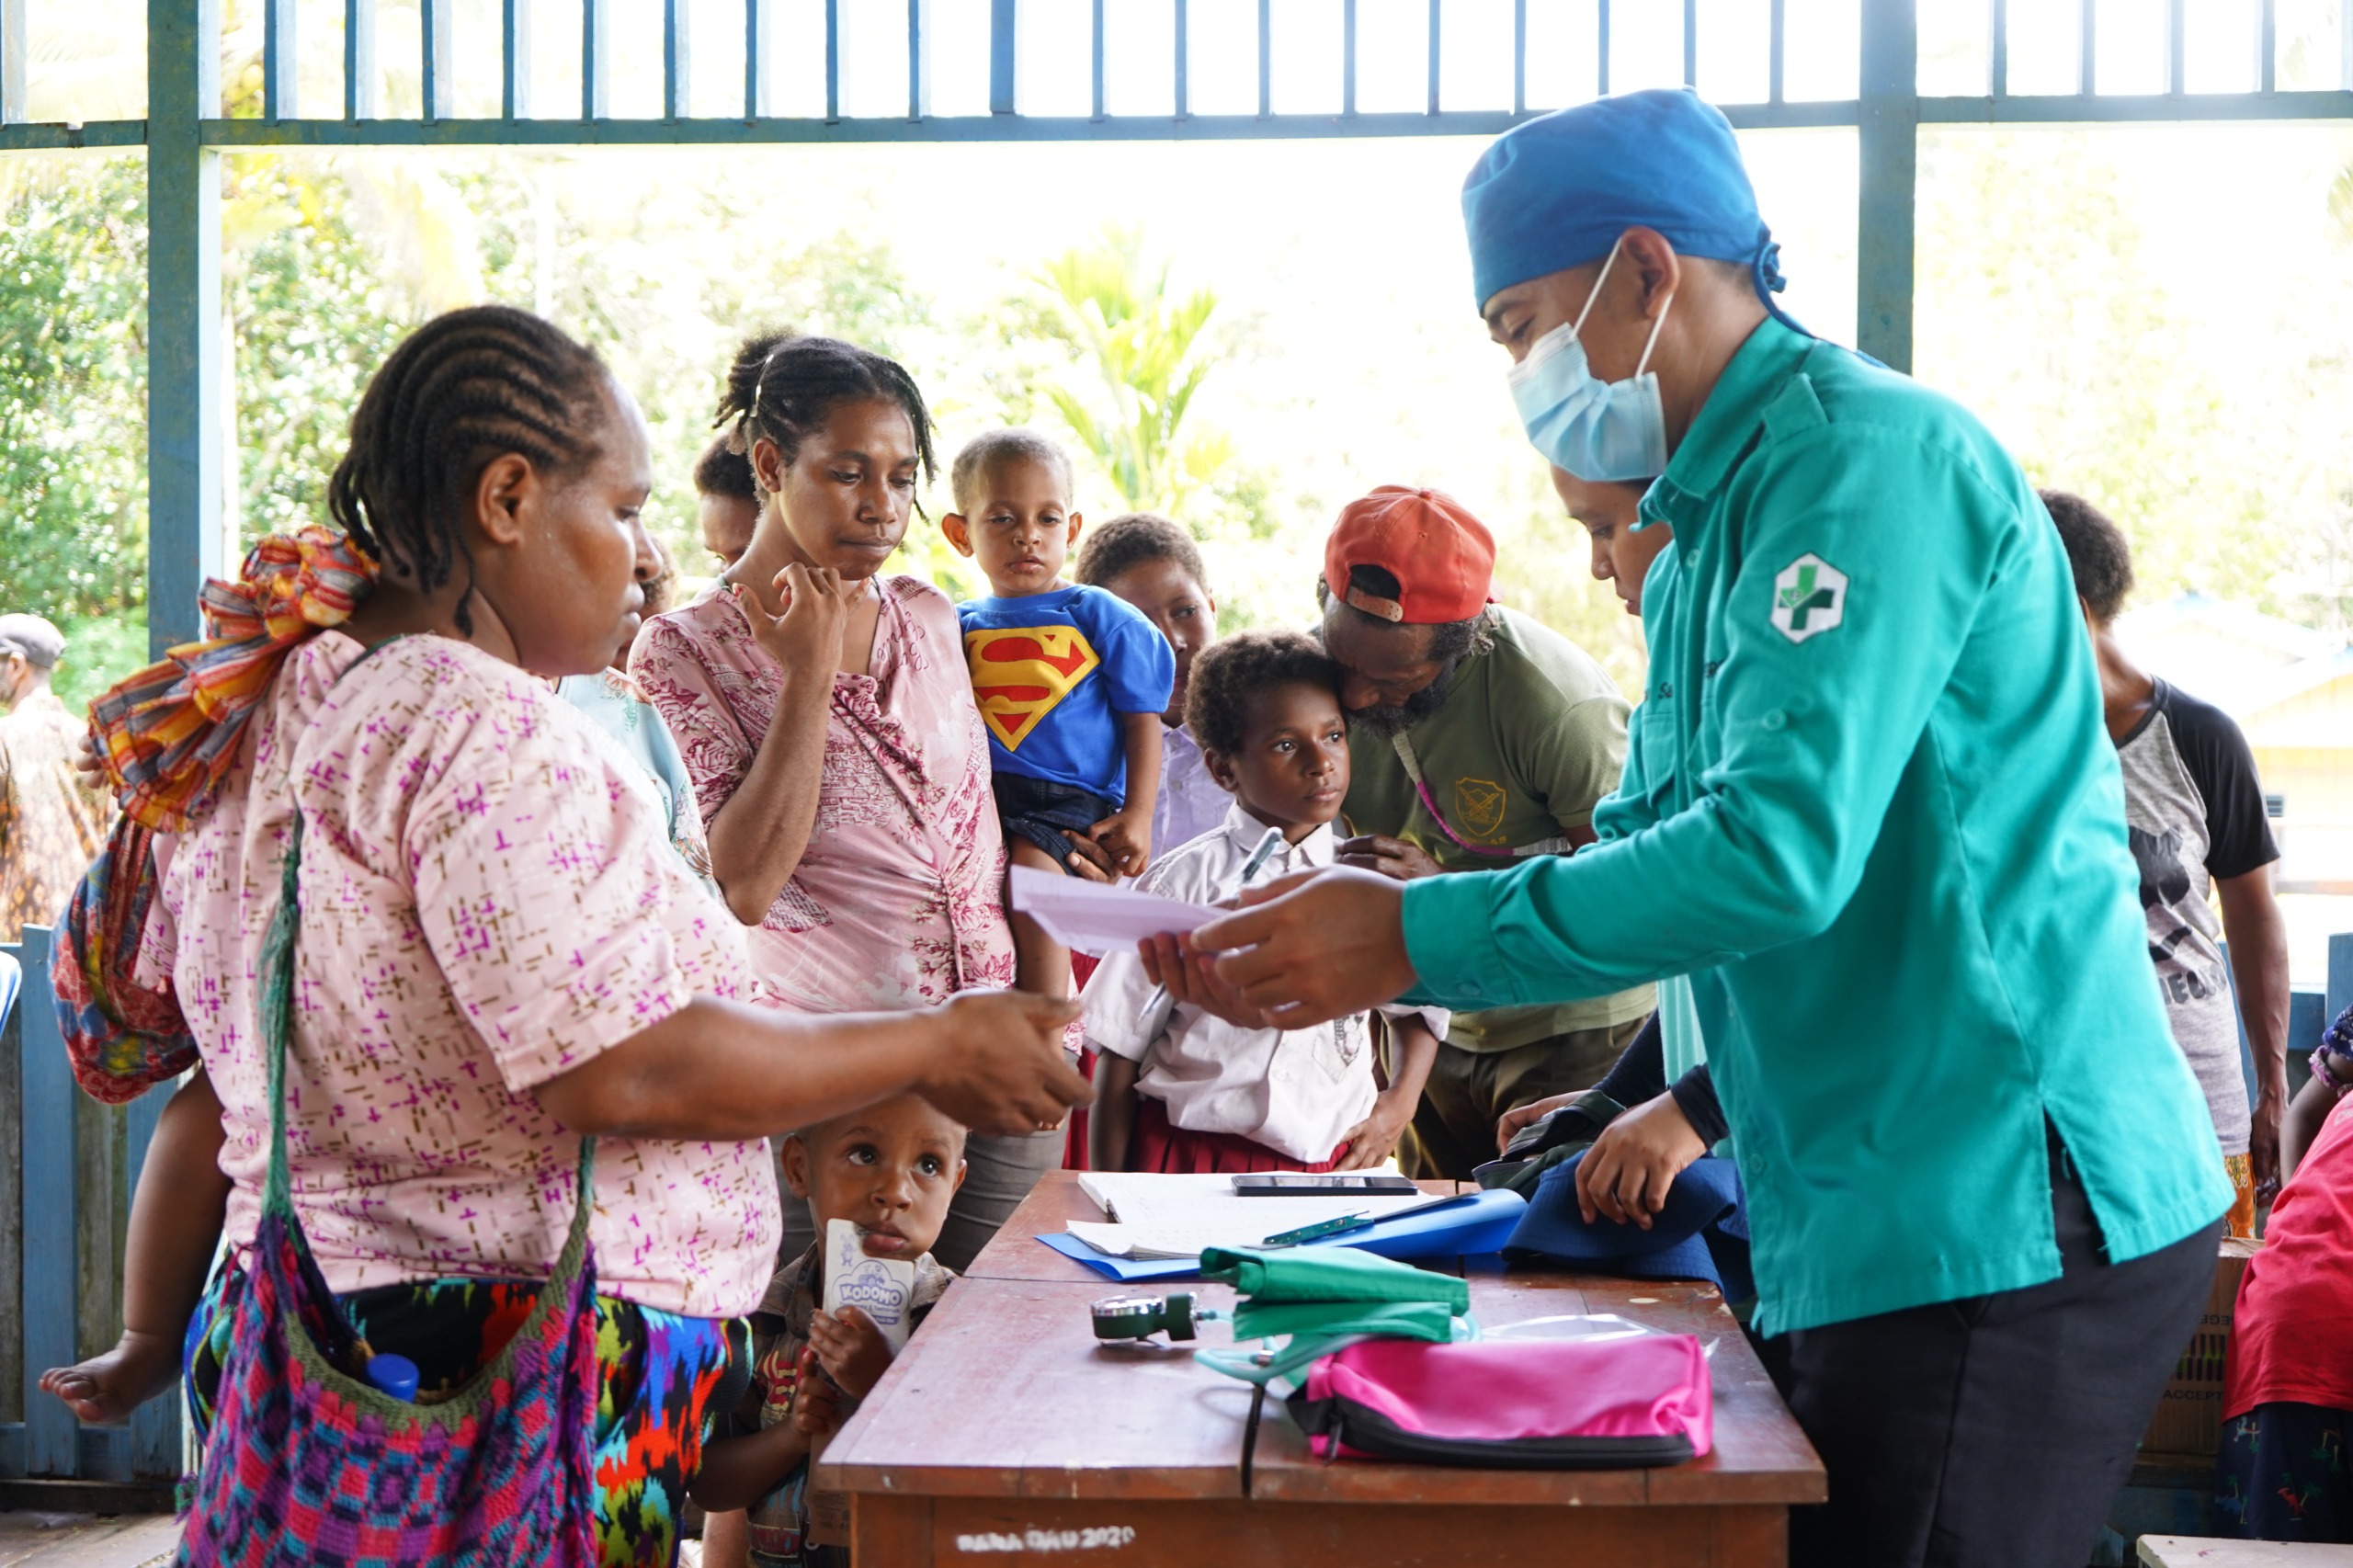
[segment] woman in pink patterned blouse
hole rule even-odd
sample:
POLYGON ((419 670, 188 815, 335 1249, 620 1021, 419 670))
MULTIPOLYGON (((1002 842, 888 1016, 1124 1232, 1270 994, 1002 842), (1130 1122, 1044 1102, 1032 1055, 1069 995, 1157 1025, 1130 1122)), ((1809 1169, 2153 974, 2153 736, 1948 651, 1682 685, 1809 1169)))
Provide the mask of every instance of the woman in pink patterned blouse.
MULTIPOLYGON (((631 669, 676 738, 702 804, 714 871, 730 907, 752 931, 753 968, 775 1005, 814 1014, 928 1005, 968 989, 1014 984, 1014 945, 1002 904, 1005 855, 991 790, 985 732, 972 699, 955 609, 947 596, 912 577, 878 574, 906 532, 918 478, 932 470, 931 422, 917 388, 894 361, 830 338, 752 340, 733 365, 720 416, 748 454, 764 499, 752 545, 712 596, 647 622, 631 669)), ((949 1267, 964 1268, 1043 1172, 1060 1164, 1060 1133, 970 1140, 968 1175, 935 1252, 949 1267)))
MULTIPOLYGON (((999 1131, 1040 1126, 1086 1092, 1057 1050, 1068 1006, 1015 994, 961 998, 949 1007, 817 1019, 748 1006, 743 933, 670 848, 665 823, 541 678, 598 669, 632 625, 655 559, 638 516, 651 483, 643 420, 592 353, 525 312, 485 306, 438 318, 404 342, 370 383, 331 495, 335 517, 381 573, 340 627, 293 576, 298 614, 252 657, 264 672, 230 771, 202 787, 175 829, 142 960, 153 984, 175 997, 202 1068, 165 1109, 131 1213, 124 1340, 115 1352, 44 1380, 85 1416, 116 1415, 168 1382, 210 1248, 188 1244, 225 1221, 233 1260, 255 1242, 271 1117, 257 979, 294 825, 303 824, 286 1123, 293 1205, 329 1288, 374 1349, 409 1356, 429 1391, 463 1382, 520 1316, 500 1306, 547 1276, 574 1206, 580 1137, 597 1139, 591 1221, 604 1404, 593 1441, 597 1542, 606 1564, 666 1564, 707 1403, 742 1354, 743 1323, 774 1268, 779 1207, 764 1135, 914 1089, 961 1121, 999 1131)), ((188 1352, 191 1407, 201 1424, 232 1389, 244 1267, 234 1260, 214 1281, 188 1352)), ((207 1466, 269 1461, 213 1447, 207 1466)), ((324 532, 324 553, 365 559, 324 532)), ((813 618, 812 590, 790 628, 813 618)))

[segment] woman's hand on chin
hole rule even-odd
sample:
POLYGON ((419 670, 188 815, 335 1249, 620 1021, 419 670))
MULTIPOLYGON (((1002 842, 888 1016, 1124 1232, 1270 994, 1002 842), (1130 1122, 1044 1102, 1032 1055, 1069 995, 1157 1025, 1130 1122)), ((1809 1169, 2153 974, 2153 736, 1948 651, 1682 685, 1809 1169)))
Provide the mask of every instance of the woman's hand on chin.
POLYGON ((812 569, 794 562, 777 574, 772 590, 782 609, 779 615, 769 615, 758 596, 736 582, 732 589, 758 644, 787 670, 818 670, 829 674, 838 667, 850 604, 865 592, 864 583, 847 584, 838 571, 829 568, 812 569))

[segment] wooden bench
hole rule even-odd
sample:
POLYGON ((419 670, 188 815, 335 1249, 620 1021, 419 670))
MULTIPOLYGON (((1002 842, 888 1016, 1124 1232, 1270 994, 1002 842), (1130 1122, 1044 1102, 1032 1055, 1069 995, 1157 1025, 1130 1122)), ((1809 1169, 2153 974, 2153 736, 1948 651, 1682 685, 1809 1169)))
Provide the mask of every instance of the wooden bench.
MULTIPOLYGON (((1032 1562, 1280 1568, 1322 1564, 1520 1568, 1531 1561, 1779 1565, 1786 1561, 1786 1509, 1826 1495, 1823 1467, 1711 1286, 1643 1283, 1547 1270, 1473 1269, 1472 1311, 1490 1327, 1540 1315, 1604 1312, 1700 1338, 1711 1353, 1715 1406, 1714 1452, 1683 1467, 1617 1471, 1508 1471, 1319 1460, 1271 1401, 1245 1478, 1242 1455, 1252 1390, 1196 1364, 1185 1349, 1097 1346, 1087 1320, 1090 1301, 1126 1290, 1193 1290, 1208 1306, 1231 1307, 1232 1290, 1194 1281, 1120 1288, 1031 1239, 1098 1214, 1068 1172, 1051 1173, 954 1289, 826 1452, 816 1483, 851 1494, 857 1561, 879 1568, 1032 1562)), ((1223 1324, 1210 1324, 1201 1344, 1231 1343, 1223 1324)))

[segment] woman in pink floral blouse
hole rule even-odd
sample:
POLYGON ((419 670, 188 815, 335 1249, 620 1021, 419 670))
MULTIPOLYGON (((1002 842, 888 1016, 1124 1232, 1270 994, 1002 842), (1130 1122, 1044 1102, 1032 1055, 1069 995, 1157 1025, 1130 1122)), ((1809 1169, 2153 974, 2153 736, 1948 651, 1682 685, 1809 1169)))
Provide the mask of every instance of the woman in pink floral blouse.
MULTIPOLYGON (((246 1314, 275 1113, 260 983, 293 845, 300 848, 283 1111, 290 1199, 326 1289, 374 1351, 408 1357, 426 1391, 461 1387, 497 1352, 564 1244, 569 1214, 585 1204, 594 1267, 597 1425, 582 1454, 598 1554, 607 1566, 668 1564, 708 1403, 740 1368, 746 1314, 774 1266, 779 1205, 764 1135, 914 1089, 959 1120, 1001 1130, 1050 1123, 1086 1089, 1056 1048, 1069 1006, 1020 995, 960 997, 949 1007, 812 1019, 748 1006, 744 935, 670 847, 667 824, 545 679, 598 668, 634 624, 654 555, 639 517, 652 477, 644 422, 591 351, 525 312, 486 306, 444 315, 407 338, 369 384, 329 503, 349 538, 320 528, 258 547, 241 583, 208 585, 207 608, 236 628, 124 683, 97 707, 108 771, 144 837, 111 875, 153 884, 136 975, 119 976, 77 922, 74 966, 148 993, 141 1039, 98 1038, 76 1074, 109 1100, 199 1067, 163 1112, 131 1216, 123 1343, 43 1382, 85 1418, 119 1416, 173 1381, 185 1324, 191 1413, 213 1427, 203 1495, 280 1477, 284 1456, 223 1443, 253 1400, 237 1369, 256 1344, 246 1314), (225 1229, 230 1256, 199 1302, 212 1234, 225 1229), (582 1137, 597 1139, 592 1193, 578 1193, 582 1137)), ((814 592, 784 622, 789 637, 817 616, 814 592)), ((64 1020, 74 1040, 105 1019, 85 1008, 64 1020)))
MULTIPOLYGON (((647 623, 631 669, 677 739, 703 810, 714 871, 730 907, 752 931, 753 968, 775 1005, 818 1014, 929 1005, 967 989, 1014 984, 1014 948, 1002 903, 1005 855, 991 791, 985 733, 972 697, 954 606, 943 593, 912 577, 878 574, 907 530, 918 477, 932 469, 931 423, 920 393, 903 368, 883 357, 830 338, 756 339, 733 366, 720 414, 748 454, 765 499, 752 545, 711 596, 647 623), (788 605, 784 586, 805 579, 813 603, 788 605)), ((935 1253, 950 1267, 964 1267, 1044 1171, 1060 1165, 1061 1132, 971 1139, 968 1176, 935 1253)), ((807 1222, 788 1212, 788 1244, 807 1222)))

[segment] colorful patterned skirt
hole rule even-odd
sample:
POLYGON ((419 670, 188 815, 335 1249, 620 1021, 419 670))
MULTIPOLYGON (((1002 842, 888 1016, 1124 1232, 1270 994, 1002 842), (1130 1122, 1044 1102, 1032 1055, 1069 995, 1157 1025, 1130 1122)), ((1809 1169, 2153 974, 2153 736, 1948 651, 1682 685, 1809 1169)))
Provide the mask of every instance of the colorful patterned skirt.
POLYGON ((2223 1422, 2216 1469, 2215 1533, 2253 1540, 2308 1542, 2353 1543, 2353 1468, 2348 1468, 2347 1443, 2353 1437, 2353 1411, 2283 1401, 2263 1404, 2223 1422))
MULTIPOLYGON (((698 1468, 712 1417, 736 1404, 749 1382, 748 1321, 692 1318, 597 1295, 597 1361, 601 1378, 595 1449, 596 1528, 605 1568, 667 1568, 676 1562, 688 1481, 698 1468)), ((376 1352, 404 1355, 418 1366, 421 1399, 457 1389, 506 1346, 530 1310, 539 1282, 443 1278, 363 1290, 337 1297, 358 1333, 376 1352)), ((209 1435, 245 1273, 233 1264, 217 1271, 191 1322, 183 1355, 188 1408, 199 1439, 209 1435)))

